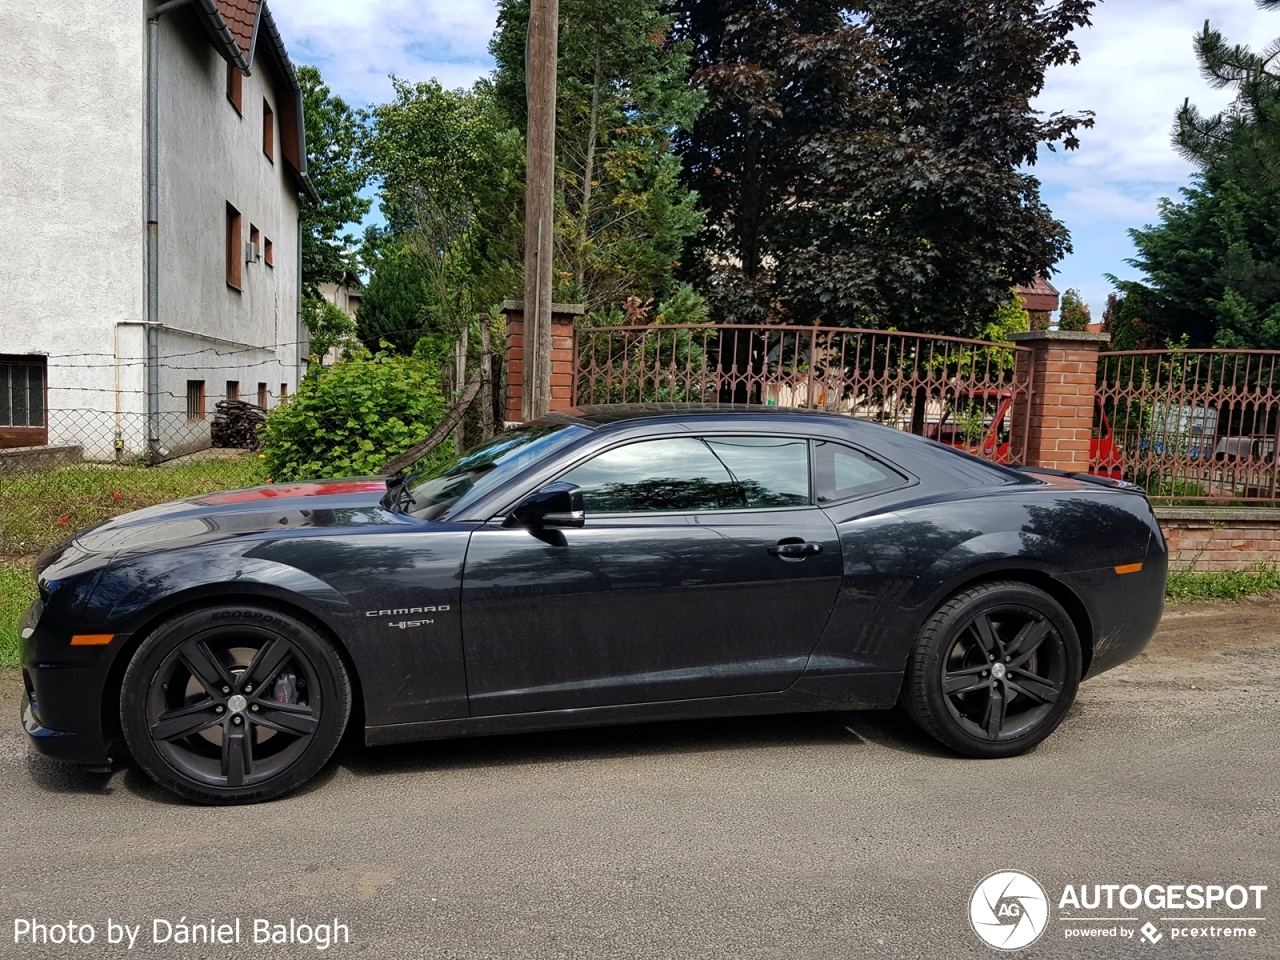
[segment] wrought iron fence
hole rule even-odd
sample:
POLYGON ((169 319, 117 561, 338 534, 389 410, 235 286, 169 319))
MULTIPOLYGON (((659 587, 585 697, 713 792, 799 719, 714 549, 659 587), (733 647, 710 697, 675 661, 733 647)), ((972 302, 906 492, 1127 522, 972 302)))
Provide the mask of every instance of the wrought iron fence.
POLYGON ((1191 502, 1280 503, 1278 485, 1280 442, 1280 351, 1166 350, 1102 353, 1099 358, 1098 393, 1105 419, 1101 433, 1110 425, 1111 436, 1094 445, 1094 467, 1101 468, 1105 459, 1120 465, 1125 478, 1144 486, 1153 500, 1191 502))
POLYGON ((1026 430, 1015 428, 1014 419, 1025 417, 1031 390, 1026 365, 1017 364, 1018 355, 1031 351, 1010 344, 887 331, 834 328, 733 325, 658 326, 576 328, 574 400, 579 405, 641 402, 732 403, 828 410, 910 431, 999 462, 1022 463, 1025 455, 1026 430))

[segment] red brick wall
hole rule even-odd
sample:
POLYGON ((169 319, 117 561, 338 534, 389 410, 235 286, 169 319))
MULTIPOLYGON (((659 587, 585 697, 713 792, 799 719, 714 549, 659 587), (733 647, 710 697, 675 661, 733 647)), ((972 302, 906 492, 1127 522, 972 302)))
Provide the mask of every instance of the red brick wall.
MULTIPOLYGON (((552 318, 552 331, 551 410, 563 410, 573 407, 573 376, 574 372, 573 331, 576 314, 556 312, 552 318)), ((524 387, 525 361, 524 317, 522 308, 514 303, 503 306, 507 317, 506 372, 506 391, 505 406, 507 422, 514 423, 522 421, 522 400, 524 387)))
POLYGON ((1257 563, 1280 564, 1280 508, 1242 508, 1228 509, 1206 508, 1158 507, 1156 511, 1169 548, 1171 569, 1204 571, 1243 570, 1257 563))
POLYGON ((1014 424, 1025 424, 1027 431, 1026 463, 1071 472, 1086 472, 1089 466, 1096 388, 1098 350, 1109 338, 1105 335, 1055 331, 1036 331, 1013 335, 1012 340, 1032 348, 1032 354, 1020 353, 1018 376, 1029 378, 1032 386, 1030 400, 1018 402, 1014 424))

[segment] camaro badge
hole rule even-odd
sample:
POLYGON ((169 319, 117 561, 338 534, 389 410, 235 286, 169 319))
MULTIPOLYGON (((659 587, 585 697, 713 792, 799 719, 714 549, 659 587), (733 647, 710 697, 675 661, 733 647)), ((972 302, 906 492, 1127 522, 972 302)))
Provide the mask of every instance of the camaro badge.
POLYGON ((369 618, 384 617, 398 617, 437 612, 446 612, 450 610, 449 604, 439 606, 425 606, 409 608, 390 609, 366 611, 364 615, 369 618))

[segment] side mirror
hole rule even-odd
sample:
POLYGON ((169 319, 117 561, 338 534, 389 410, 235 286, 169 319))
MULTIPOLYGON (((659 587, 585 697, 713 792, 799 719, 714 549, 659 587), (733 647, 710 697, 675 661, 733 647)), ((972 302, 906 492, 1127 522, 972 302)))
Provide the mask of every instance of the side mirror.
POLYGON ((583 495, 580 487, 567 483, 555 483, 543 488, 522 501, 512 512, 504 523, 505 527, 521 527, 536 530, 548 527, 563 528, 581 528, 585 526, 585 511, 583 495))

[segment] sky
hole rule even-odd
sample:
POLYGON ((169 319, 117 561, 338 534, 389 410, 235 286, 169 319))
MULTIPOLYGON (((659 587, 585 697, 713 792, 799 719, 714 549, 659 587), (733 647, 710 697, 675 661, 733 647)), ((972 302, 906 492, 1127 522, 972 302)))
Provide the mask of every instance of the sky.
MULTIPOLYGON (((1095 111, 1096 127, 1083 133, 1080 151, 1044 154, 1032 172, 1041 179, 1043 199, 1071 231, 1075 252, 1060 264, 1052 282, 1060 289, 1078 288, 1099 320, 1111 286, 1103 275, 1138 276, 1124 261, 1135 254, 1127 230, 1156 221, 1160 197, 1174 197, 1188 181, 1193 168, 1174 152, 1169 140, 1175 111, 1186 97, 1207 112, 1222 108, 1230 99, 1229 92, 1212 90, 1199 75, 1191 40, 1207 18, 1231 40, 1261 47, 1280 34, 1280 14, 1259 12, 1250 0, 1104 0, 1095 11, 1093 27, 1075 35, 1083 56, 1080 65, 1052 70, 1037 106, 1040 110, 1095 111)), ((355 105, 385 101, 391 97, 390 73, 411 81, 435 78, 448 87, 466 86, 493 68, 487 49, 495 24, 495 5, 489 0, 269 0, 293 61, 318 65, 332 90, 355 105)))

